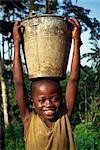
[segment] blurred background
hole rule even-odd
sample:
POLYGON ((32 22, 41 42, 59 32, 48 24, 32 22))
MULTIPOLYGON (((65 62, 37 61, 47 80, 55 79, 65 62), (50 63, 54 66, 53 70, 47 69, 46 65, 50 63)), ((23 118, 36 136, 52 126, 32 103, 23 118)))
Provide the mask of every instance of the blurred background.
MULTIPOLYGON (((100 144, 99 140, 100 136, 100 80, 100 13, 99 9, 100 5, 100 0, 49 0, 49 12, 47 13, 58 15, 65 17, 70 17, 75 18, 79 20, 82 28, 82 34, 81 36, 83 44, 81 47, 81 66, 80 64, 81 72, 80 79, 77 97, 75 107, 71 121, 72 123, 73 130, 76 147, 77 150, 100 150, 100 144)), ((12 34, 13 26, 16 20, 20 20, 24 19, 29 16, 29 13, 33 11, 37 14, 46 14, 45 4, 45 0, 0 0, 0 150, 5 150, 3 149, 10 150, 25 150, 24 144, 23 127, 20 118, 19 110, 16 101, 12 75, 13 53, 14 46, 13 43, 13 39, 12 34)), ((27 90, 29 94, 29 107, 31 110, 31 105, 30 101, 31 97, 31 81, 28 80, 27 72, 26 71, 25 62, 22 53, 22 59, 24 71, 25 83, 27 86, 27 90)), ((73 49, 71 48, 70 56, 68 65, 66 73, 67 79, 62 81, 61 80, 62 91, 63 96, 65 92, 65 88, 70 72, 70 67, 72 56, 73 49)), ((72 45, 73 48, 73 42, 72 45)))

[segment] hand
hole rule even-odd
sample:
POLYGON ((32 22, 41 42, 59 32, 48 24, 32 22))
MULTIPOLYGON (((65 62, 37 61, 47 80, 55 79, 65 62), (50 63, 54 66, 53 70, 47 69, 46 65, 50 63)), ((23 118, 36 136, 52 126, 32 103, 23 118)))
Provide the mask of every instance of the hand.
POLYGON ((75 41, 76 38, 78 41, 81 41, 80 34, 81 36, 81 31, 80 22, 79 24, 78 20, 71 18, 67 20, 69 21, 68 22, 72 24, 73 26, 72 35, 72 37, 75 41))
POLYGON ((16 21, 13 28, 13 34, 14 44, 20 44, 22 42, 22 38, 20 30, 21 26, 20 21, 16 21))

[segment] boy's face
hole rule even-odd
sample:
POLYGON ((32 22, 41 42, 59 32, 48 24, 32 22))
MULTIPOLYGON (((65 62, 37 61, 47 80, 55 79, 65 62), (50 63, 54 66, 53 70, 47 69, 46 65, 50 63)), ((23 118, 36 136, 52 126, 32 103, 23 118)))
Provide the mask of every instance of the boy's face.
POLYGON ((56 82, 52 81, 47 81, 41 82, 41 81, 34 84, 36 85, 34 85, 32 90, 33 106, 35 109, 36 113, 40 115, 40 117, 41 117, 46 120, 51 120, 55 119, 58 113, 60 107, 61 99, 61 93, 59 85, 56 82))

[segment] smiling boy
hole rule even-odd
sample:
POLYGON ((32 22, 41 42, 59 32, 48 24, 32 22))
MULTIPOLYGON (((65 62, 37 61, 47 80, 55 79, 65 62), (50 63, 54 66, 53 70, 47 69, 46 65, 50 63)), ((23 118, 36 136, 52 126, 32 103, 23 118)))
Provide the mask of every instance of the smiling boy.
POLYGON ((75 19, 69 19, 68 21, 74 26, 73 30, 72 35, 74 42, 74 48, 70 75, 66 88, 65 99, 65 103, 63 102, 62 97, 61 87, 59 81, 52 79, 48 78, 38 79, 33 81, 32 84, 32 97, 33 107, 36 111, 34 113, 29 111, 28 106, 28 99, 27 94, 25 88, 23 73, 22 68, 20 56, 20 52, 21 36, 19 30, 21 26, 19 21, 16 22, 13 29, 14 47, 14 57, 13 70, 13 74, 15 89, 17 102, 20 110, 20 113, 24 128, 24 133, 26 149, 27 150, 74 150, 75 148, 73 140, 72 131, 70 123, 68 118, 71 116, 75 102, 78 86, 80 67, 79 69, 80 63, 80 44, 81 46, 80 39, 80 26, 79 22, 75 19))

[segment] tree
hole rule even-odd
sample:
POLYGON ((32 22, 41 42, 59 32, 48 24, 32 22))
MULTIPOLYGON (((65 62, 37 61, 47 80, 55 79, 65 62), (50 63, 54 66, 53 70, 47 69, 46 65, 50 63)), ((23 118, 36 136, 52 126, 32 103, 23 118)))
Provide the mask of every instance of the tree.
POLYGON ((11 73, 12 53, 12 46, 13 48, 12 39, 12 34, 13 24, 15 23, 13 23, 17 15, 17 17, 22 17, 20 16, 26 17, 22 14, 26 14, 27 13, 24 9, 27 7, 25 6, 24 6, 23 2, 18 1, 12 2, 14 1, 1 1, 0 4, 2 6, 1 8, 2 20, 0 20, 0 33, 2 34, 2 38, 0 50, 0 78, 2 98, 3 110, 4 116, 4 120, 5 126, 6 128, 9 124, 8 117, 8 104, 7 100, 8 102, 8 97, 7 92, 8 94, 8 89, 6 87, 6 83, 10 84, 9 83, 9 79, 7 83, 6 80, 4 79, 6 79, 8 74, 6 74, 6 66, 5 68, 6 64, 8 69, 10 66, 10 71, 11 73), (8 54, 7 58, 5 58, 5 54, 7 53, 8 54), (18 9, 18 10, 16 13, 16 9, 18 9), (6 42, 7 46, 5 46, 5 44, 6 42), (22 12, 25 11, 24 13, 22 12))
MULTIPOLYGON (((79 110, 78 105, 79 107, 80 102, 87 98, 87 100, 91 105, 91 101, 94 100, 93 95, 97 95, 98 97, 99 88, 98 88, 96 83, 99 83, 98 77, 94 75, 98 75, 99 65, 99 57, 97 61, 97 57, 100 49, 98 45, 95 45, 95 40, 98 41, 100 35, 99 33, 100 29, 100 25, 99 21, 95 18, 90 18, 89 16, 90 10, 86 9, 83 8, 76 5, 73 5, 73 0, 64 0, 62 6, 60 6, 57 0, 49 0, 49 3, 48 2, 48 0, 25 0, 15 1, 17 0, 10 1, 6 0, 8 1, 1 1, 0 3, 1 9, 1 15, 0 26, 0 32, 2 35, 0 50, 1 52, 1 59, 3 60, 4 64, 4 81, 6 84, 7 93, 7 97, 10 109, 9 112, 10 118, 10 124, 15 124, 16 120, 19 121, 19 126, 21 125, 19 119, 19 111, 14 100, 15 98, 14 93, 14 89, 12 79, 12 67, 11 69, 12 62, 13 46, 12 31, 14 23, 17 18, 22 20, 23 19, 29 16, 29 12, 34 11, 33 13, 42 13, 42 14, 47 12, 51 14, 59 14, 59 12, 62 12, 62 16, 66 18, 69 16, 70 17, 78 18, 81 24, 82 28, 82 32, 85 32, 89 27, 90 31, 90 35, 91 35, 90 39, 94 44, 93 53, 95 54, 87 54, 89 57, 89 59, 92 59, 95 65, 94 64, 94 69, 86 67, 82 67, 82 71, 80 84, 78 98, 76 105, 75 111, 78 115, 79 110), (45 1, 49 4, 49 7, 45 9, 45 1), (94 62, 96 61, 97 63, 94 62), (94 78, 97 77, 96 79, 94 78), (14 118, 16 117, 17 119, 14 118)), ((18 129, 17 126, 15 130, 11 128, 11 131, 8 127, 9 132, 7 132, 7 136, 8 138, 10 133, 10 137, 12 137, 11 132, 13 130, 16 136, 20 132, 16 129, 18 129)), ((62 82, 62 87, 64 87, 65 87, 66 80, 62 82)), ((80 121, 78 118, 78 121, 74 120, 75 121, 73 122, 78 124, 80 121)), ((9 142, 13 141, 12 140, 8 140, 7 145, 8 145, 7 149, 9 146, 9 142)), ((13 146, 13 149, 16 148, 12 142, 13 146)), ((30 87, 28 87, 29 93, 30 91, 30 87)), ((64 92, 64 88, 63 88, 63 92, 64 92)), ((84 115, 84 111, 83 109, 83 113, 84 115)), ((21 130, 20 133, 21 135, 21 130)))
POLYGON ((100 47, 99 42, 94 40, 91 44, 94 46, 91 48, 91 52, 88 53, 83 55, 83 59, 84 57, 88 57, 88 61, 92 61, 92 67, 94 68, 95 72, 95 76, 96 82, 97 80, 99 84, 100 82, 100 77, 99 79, 100 73, 100 47))
POLYGON ((2 97, 3 108, 4 116, 4 123, 6 128, 9 124, 8 116, 7 107, 7 100, 6 87, 5 81, 3 76, 4 70, 3 72, 4 64, 4 63, 2 59, 1 58, 1 52, 0 55, 0 81, 1 85, 2 97))

